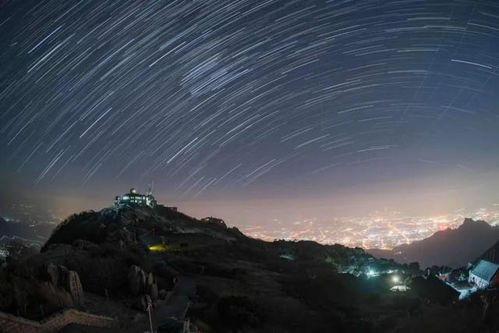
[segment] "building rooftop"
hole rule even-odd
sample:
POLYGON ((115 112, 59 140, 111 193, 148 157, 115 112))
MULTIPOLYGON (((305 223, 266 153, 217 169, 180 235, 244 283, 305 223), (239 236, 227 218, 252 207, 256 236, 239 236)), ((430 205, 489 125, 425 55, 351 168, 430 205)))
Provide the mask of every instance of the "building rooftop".
POLYGON ((129 192, 121 196, 116 196, 114 205, 118 207, 125 205, 134 205, 143 206, 156 207, 157 203, 150 189, 147 194, 141 194, 137 192, 134 188, 131 188, 129 192))
POLYGON ((496 273, 499 269, 499 265, 493 263, 485 260, 481 260, 478 264, 471 272, 473 274, 477 276, 482 279, 490 282, 493 278, 496 273))

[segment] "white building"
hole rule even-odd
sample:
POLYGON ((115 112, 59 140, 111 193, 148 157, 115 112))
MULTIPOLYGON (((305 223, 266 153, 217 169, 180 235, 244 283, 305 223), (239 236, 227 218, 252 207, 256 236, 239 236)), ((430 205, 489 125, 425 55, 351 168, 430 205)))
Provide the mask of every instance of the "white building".
POLYGON ((499 265, 485 260, 481 260, 476 267, 469 272, 469 280, 468 278, 469 283, 476 285, 478 288, 483 289, 487 288, 489 286, 494 286, 499 284, 499 265))

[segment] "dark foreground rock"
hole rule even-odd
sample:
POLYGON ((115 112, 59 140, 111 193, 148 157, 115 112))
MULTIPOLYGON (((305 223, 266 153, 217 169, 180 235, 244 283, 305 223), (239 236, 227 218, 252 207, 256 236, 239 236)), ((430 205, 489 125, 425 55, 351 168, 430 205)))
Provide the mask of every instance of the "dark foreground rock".
MULTIPOLYGON (((176 331, 188 326, 207 332, 432 332, 436 326, 439 332, 493 332, 498 329, 497 322, 499 306, 492 292, 483 293, 484 297, 475 297, 460 303, 456 294, 440 281, 422 277, 417 265, 401 265, 389 260, 376 259, 361 249, 352 249, 337 245, 325 246, 313 242, 263 241, 248 238, 236 229, 227 227, 223 221, 213 218, 198 220, 162 206, 153 209, 125 207, 121 209, 106 209, 99 212, 87 212, 71 216, 56 229, 40 253, 4 263, 0 272, 0 310, 31 318, 41 318, 61 309, 78 307, 86 311, 119 319, 120 327, 98 331, 142 332, 148 329, 149 319, 146 311, 150 308, 153 325, 157 331, 176 331), (396 276, 396 282, 412 288, 404 292, 392 292, 396 276)), ((66 328, 77 332, 80 328, 74 326, 66 328)))

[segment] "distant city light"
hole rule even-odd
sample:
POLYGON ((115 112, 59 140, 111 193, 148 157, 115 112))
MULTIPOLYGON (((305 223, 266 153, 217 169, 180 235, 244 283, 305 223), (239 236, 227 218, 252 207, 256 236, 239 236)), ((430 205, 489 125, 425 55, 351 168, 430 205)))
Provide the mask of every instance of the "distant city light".
POLYGON ((332 244, 337 243, 347 246, 368 249, 385 249, 390 250, 400 245, 414 242, 428 237, 439 230, 443 224, 447 228, 458 228, 462 223, 465 216, 469 216, 475 219, 485 220, 492 224, 499 221, 499 210, 495 207, 484 212, 478 212, 474 211, 465 213, 459 212, 446 215, 426 216, 416 216, 387 213, 387 217, 383 219, 371 216, 355 217, 336 217, 329 220, 314 220, 313 229, 308 218, 301 221, 292 220, 293 223, 285 223, 281 220, 273 226, 251 225, 242 229, 249 235, 267 240, 282 239, 291 240, 298 239, 315 240, 324 244, 332 244))

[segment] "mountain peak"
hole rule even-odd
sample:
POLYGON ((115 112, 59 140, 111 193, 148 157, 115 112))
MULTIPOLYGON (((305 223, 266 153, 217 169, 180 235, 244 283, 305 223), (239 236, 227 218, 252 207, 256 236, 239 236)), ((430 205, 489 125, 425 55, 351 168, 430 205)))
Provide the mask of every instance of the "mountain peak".
MULTIPOLYGON (((396 247, 391 251, 386 251, 379 255, 399 261, 408 263, 416 261, 420 263, 421 267, 428 267, 433 265, 442 266, 459 267, 473 261, 481 255, 499 239, 499 227, 494 227, 482 220, 474 220, 470 218, 465 218, 462 224, 457 229, 448 229, 440 231, 425 239, 396 247)), ((376 255, 376 250, 370 252, 376 255)))
POLYGON ((474 220, 471 218, 465 218, 463 222, 459 227, 458 229, 462 228, 475 227, 479 226, 488 228, 492 228, 492 226, 485 221, 481 220, 474 220))
POLYGON ((142 206, 124 206, 117 208, 106 208, 96 212, 90 211, 72 215, 58 226, 44 246, 42 251, 55 244, 71 244, 78 239, 98 244, 106 243, 117 244, 121 247, 140 248, 146 248, 163 242, 162 237, 173 234, 203 234, 213 238, 228 241, 234 240, 243 235, 235 228, 227 228, 225 223, 210 223, 201 221, 170 208, 160 205, 154 207, 142 206))

